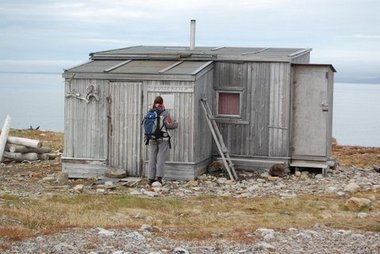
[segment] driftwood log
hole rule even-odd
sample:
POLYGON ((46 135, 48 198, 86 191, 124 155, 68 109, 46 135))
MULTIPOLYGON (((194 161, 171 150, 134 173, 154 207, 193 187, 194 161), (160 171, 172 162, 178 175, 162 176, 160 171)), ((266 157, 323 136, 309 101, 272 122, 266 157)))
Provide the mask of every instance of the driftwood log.
POLYGON ((6 146, 5 151, 11 152, 14 153, 28 153, 32 152, 40 154, 45 153, 50 153, 51 151, 51 149, 47 147, 36 148, 13 144, 7 143, 6 146))
POLYGON ((19 162, 29 161, 44 160, 48 160, 55 159, 59 154, 50 153, 51 149, 48 147, 42 147, 42 141, 27 138, 15 137, 9 136, 10 124, 10 118, 11 117, 7 116, 3 127, 0 131, 0 163, 4 157, 8 160, 19 162))
POLYGON ((9 132, 10 127, 11 119, 9 115, 8 114, 5 120, 4 125, 1 132, 0 137, 0 162, 2 161, 3 155, 7 140, 9 132))
POLYGON ((34 148, 41 148, 42 146, 42 142, 38 140, 31 139, 18 137, 8 137, 7 142, 12 144, 21 145, 34 148))
POLYGON ((36 153, 18 153, 4 152, 4 157, 18 162, 27 161, 33 161, 38 160, 38 154, 36 153))

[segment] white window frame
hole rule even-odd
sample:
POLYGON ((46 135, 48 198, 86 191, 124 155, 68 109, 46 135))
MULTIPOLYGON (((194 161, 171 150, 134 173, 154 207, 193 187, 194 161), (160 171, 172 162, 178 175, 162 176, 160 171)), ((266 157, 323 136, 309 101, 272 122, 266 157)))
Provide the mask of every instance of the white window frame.
POLYGON ((217 91, 216 92, 216 116, 219 117, 237 118, 241 118, 242 116, 242 91, 221 90, 219 90, 217 91), (238 115, 228 114, 223 114, 219 113, 219 95, 220 93, 233 94, 239 94, 239 113, 238 115))

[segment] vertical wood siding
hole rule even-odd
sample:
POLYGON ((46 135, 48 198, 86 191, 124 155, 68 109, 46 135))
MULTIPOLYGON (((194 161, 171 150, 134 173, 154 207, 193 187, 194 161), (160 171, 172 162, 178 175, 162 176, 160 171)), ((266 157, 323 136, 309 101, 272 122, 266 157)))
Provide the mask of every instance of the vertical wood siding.
POLYGON ((269 118, 269 105, 270 73, 270 64, 264 63, 248 63, 248 74, 247 95, 248 97, 247 106, 250 110, 249 143, 249 154, 260 156, 267 156, 269 153, 269 130, 268 126, 269 118))
POLYGON ((196 81, 196 84, 194 93, 195 97, 194 118, 195 122, 194 139, 194 146, 193 148, 195 156, 195 162, 199 162, 211 158, 212 152, 212 147, 213 141, 211 131, 209 127, 200 102, 202 98, 206 97, 208 101, 208 104, 212 107, 214 99, 212 86, 213 82, 213 70, 211 70, 196 81))
MULTIPOLYGON (((168 130, 172 138, 172 148, 170 151, 170 156, 167 162, 194 162, 194 121, 195 123, 194 114, 194 82, 182 81, 145 81, 143 85, 144 89, 144 94, 143 111, 146 112, 151 106, 156 96, 168 94, 174 95, 174 105, 173 109, 167 109, 171 115, 178 123, 178 128, 173 130, 168 130)), ((145 145, 141 148, 147 150, 144 154, 144 160, 148 160, 147 151, 148 150, 145 145)))
POLYGON ((134 82, 110 82, 109 86, 111 102, 110 105, 110 118, 112 129, 110 133, 109 150, 109 166, 116 168, 125 169, 129 175, 139 175, 141 171, 141 154, 142 132, 140 122, 141 124, 142 106, 142 84, 134 82))
POLYGON ((107 82, 100 80, 76 79, 72 79, 71 82, 66 79, 65 90, 65 94, 74 93, 79 93, 85 98, 87 93, 86 88, 95 84, 98 92, 99 101, 92 99, 88 104, 83 100, 72 97, 65 98, 65 124, 64 131, 65 135, 64 142, 64 157, 78 158, 107 159, 107 124, 106 99, 107 82))
MULTIPOLYGON (((290 78, 290 67, 289 63, 261 63, 257 62, 247 63, 223 63, 219 62, 215 64, 215 78, 214 87, 216 90, 228 89, 226 90, 242 89, 242 102, 243 108, 241 119, 219 117, 217 121, 227 147, 232 155, 253 156, 265 156, 284 157, 288 156, 289 142, 290 78)), ((215 102, 213 106, 214 112, 217 106, 215 102)), ((214 146, 214 153, 218 151, 214 146)))
POLYGON ((270 90, 270 95, 269 102, 270 107, 269 114, 269 156, 274 157, 285 157, 289 156, 289 128, 290 106, 290 64, 286 63, 271 63, 270 90))
POLYGON ((216 64, 215 62, 216 68, 214 73, 215 81, 215 87, 219 88, 228 87, 244 87, 246 82, 246 64, 234 63, 217 62, 216 64))

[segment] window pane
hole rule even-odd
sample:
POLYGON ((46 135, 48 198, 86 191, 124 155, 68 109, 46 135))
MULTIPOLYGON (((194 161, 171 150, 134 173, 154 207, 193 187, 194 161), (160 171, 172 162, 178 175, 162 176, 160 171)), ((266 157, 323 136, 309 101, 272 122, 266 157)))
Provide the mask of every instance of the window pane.
POLYGON ((219 101, 218 109, 218 113, 220 114, 233 115, 240 115, 240 94, 238 93, 219 93, 219 98, 218 103, 219 101))

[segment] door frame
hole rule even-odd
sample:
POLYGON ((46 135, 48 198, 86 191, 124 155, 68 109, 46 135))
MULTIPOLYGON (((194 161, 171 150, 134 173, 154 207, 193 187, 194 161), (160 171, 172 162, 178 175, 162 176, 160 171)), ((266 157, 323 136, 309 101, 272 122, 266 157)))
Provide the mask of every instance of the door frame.
POLYGON ((303 160, 325 161, 329 159, 331 152, 332 124, 333 98, 333 78, 335 70, 331 65, 315 64, 292 64, 292 90, 291 125, 290 150, 292 159, 303 160), (317 122, 314 118, 311 123, 306 120, 307 126, 299 127, 303 120, 297 119, 299 113, 306 108, 297 109, 300 105, 296 104, 301 101, 305 107, 305 105, 309 106, 309 117, 313 117, 313 113, 319 113, 319 118, 317 122), (305 94, 300 95, 298 90, 299 86, 311 86, 310 91, 319 91, 319 95, 314 93, 310 95, 309 100, 305 94), (307 147, 311 141, 314 147, 307 147), (303 77, 298 76, 303 74, 303 77), (300 133, 300 131, 305 133, 300 133))
POLYGON ((129 176, 141 176, 143 163, 142 154, 142 144, 143 142, 141 126, 143 95, 142 82, 118 81, 110 81, 108 84, 108 88, 109 94, 107 98, 108 111, 107 115, 108 127, 108 165, 112 168, 120 168, 125 170, 129 176))

